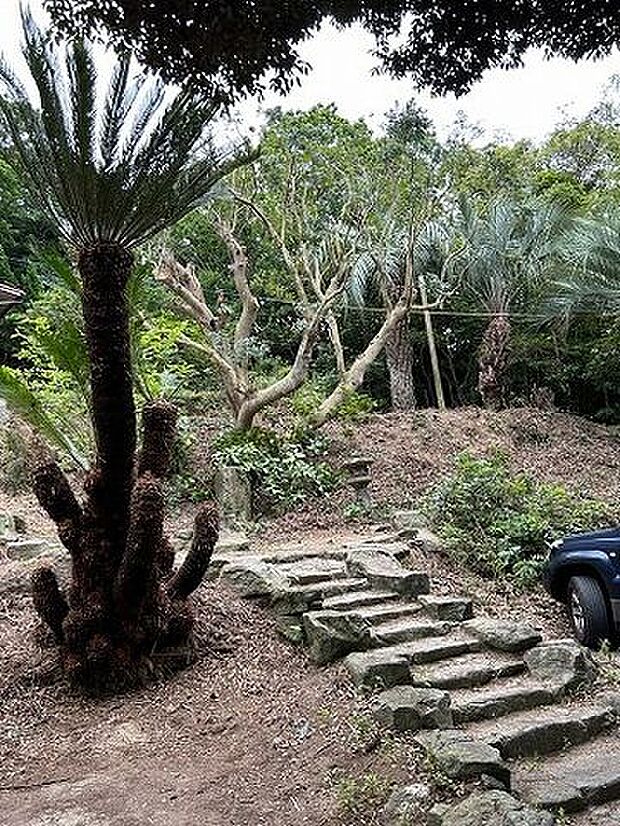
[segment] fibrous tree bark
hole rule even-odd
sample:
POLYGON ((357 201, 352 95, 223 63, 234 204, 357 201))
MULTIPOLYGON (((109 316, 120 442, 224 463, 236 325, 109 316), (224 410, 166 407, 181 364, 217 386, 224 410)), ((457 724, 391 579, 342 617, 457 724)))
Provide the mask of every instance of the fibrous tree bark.
POLYGON ((478 390, 482 398, 484 406, 493 409, 500 409, 505 402, 504 391, 505 374, 509 358, 511 326, 507 314, 502 313, 493 317, 486 329, 480 349, 479 360, 478 390))
POLYGON ((169 467, 177 417, 176 408, 162 400, 149 403, 143 411, 142 449, 136 454, 135 413, 132 390, 126 288, 133 257, 118 247, 100 245, 81 253, 79 264, 83 282, 83 306, 91 366, 93 419, 98 459, 86 477, 84 502, 79 502, 57 462, 47 461, 34 471, 36 497, 57 526, 59 537, 71 555, 72 573, 69 591, 63 594, 53 571, 44 567, 33 574, 33 599, 36 610, 52 631, 60 646, 62 663, 70 680, 90 690, 115 690, 142 682, 162 661, 168 666, 189 662, 192 616, 187 599, 201 581, 217 539, 217 512, 211 504, 202 505, 196 517, 192 547, 181 569, 173 573, 174 553, 163 531, 164 511, 163 483, 169 467))

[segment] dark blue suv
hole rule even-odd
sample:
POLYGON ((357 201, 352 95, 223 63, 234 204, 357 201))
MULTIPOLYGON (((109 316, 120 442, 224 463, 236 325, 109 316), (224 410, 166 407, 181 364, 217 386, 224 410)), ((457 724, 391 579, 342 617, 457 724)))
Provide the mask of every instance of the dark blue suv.
POLYGON ((614 641, 620 629, 620 527, 569 536, 553 543, 544 574, 545 587, 553 597, 567 605, 574 632, 579 642, 589 647, 597 647, 605 640, 614 641))

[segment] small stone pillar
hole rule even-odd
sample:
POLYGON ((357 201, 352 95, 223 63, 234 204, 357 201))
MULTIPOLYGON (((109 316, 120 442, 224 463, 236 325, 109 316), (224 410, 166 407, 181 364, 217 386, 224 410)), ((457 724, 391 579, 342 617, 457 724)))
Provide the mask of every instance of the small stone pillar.
POLYGON ((356 501, 361 505, 368 506, 371 504, 371 496, 368 488, 371 480, 370 473, 370 467, 373 461, 369 457, 361 456, 356 456, 344 463, 343 467, 348 473, 347 483, 354 489, 356 501))
POLYGON ((220 524, 222 529, 232 531, 245 527, 252 520, 252 497, 250 480, 248 474, 239 469, 224 465, 220 465, 217 469, 215 475, 215 492, 220 514, 220 524))

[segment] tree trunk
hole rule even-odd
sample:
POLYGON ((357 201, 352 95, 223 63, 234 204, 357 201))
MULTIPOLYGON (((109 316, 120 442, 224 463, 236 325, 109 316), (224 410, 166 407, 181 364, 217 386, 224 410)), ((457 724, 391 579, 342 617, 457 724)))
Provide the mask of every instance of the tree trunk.
POLYGON ((413 366, 414 356, 409 327, 409 318, 406 316, 394 326, 386 341, 386 361, 389 375, 391 407, 394 412, 409 411, 415 409, 416 403, 413 376, 413 366))
POLYGON ((40 617, 49 625, 60 647, 62 663, 70 680, 91 691, 115 690, 138 684, 157 669, 158 655, 166 668, 187 664, 193 619, 187 598, 203 577, 217 538, 217 513, 211 504, 203 505, 196 516, 193 545, 179 571, 173 573, 174 553, 163 532, 164 514, 163 481, 170 464, 177 414, 173 406, 159 400, 144 408, 142 450, 136 457, 136 416, 133 397, 126 287, 132 268, 132 256, 120 247, 99 245, 80 253, 79 267, 83 282, 83 309, 91 372, 92 413, 97 452, 96 463, 85 479, 85 504, 79 504, 58 464, 51 462, 34 470, 36 498, 57 525, 59 537, 72 556, 72 576, 68 597, 62 592, 51 568, 41 568, 33 574, 33 600, 40 617))
POLYGON ((478 387, 484 406, 493 409, 500 409, 505 401, 505 373, 508 363, 511 328, 509 318, 503 313, 492 318, 486 329, 480 349, 478 387))
POLYGON ((78 265, 83 285, 82 302, 89 357, 92 404, 92 414, 96 445, 100 512, 98 516, 105 538, 112 564, 118 563, 124 550, 129 524, 129 513, 136 439, 136 416, 133 395, 127 289, 133 262, 132 256, 122 248, 110 245, 99 245, 81 252, 78 265))

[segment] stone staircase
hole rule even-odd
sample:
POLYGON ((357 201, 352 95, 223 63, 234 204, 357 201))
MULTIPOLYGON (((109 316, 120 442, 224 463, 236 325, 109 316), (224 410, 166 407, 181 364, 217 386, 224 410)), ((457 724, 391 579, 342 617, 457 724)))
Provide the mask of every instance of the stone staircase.
POLYGON ((489 791, 476 793, 453 809, 440 805, 431 812, 430 824, 488 823, 485 806, 498 813, 492 822, 544 826, 554 822, 552 813, 566 815, 620 799, 620 738, 615 728, 620 720, 620 694, 591 698, 584 690, 575 698, 574 690, 592 681, 596 670, 588 653, 571 640, 542 641, 540 634, 526 625, 474 617, 471 599, 431 595, 428 575, 403 566, 409 551, 404 541, 373 536, 319 555, 306 551, 216 557, 214 571, 246 597, 268 600, 277 617, 277 629, 290 641, 307 645, 310 657, 320 666, 342 659, 354 684, 373 695, 373 713, 378 724, 399 731, 416 732, 416 740, 439 771, 455 779, 478 779, 489 791), (469 799, 471 809, 483 812, 478 821, 466 807, 469 799))

